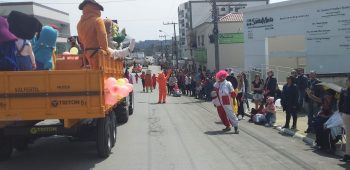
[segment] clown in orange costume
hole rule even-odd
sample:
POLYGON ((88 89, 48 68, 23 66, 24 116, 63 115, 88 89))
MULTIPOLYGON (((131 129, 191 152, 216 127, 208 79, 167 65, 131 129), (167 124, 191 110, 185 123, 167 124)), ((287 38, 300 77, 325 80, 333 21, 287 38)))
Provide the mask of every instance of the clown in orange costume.
POLYGON ((213 92, 217 94, 211 96, 214 98, 217 97, 217 102, 213 102, 217 109, 219 115, 226 127, 223 131, 230 131, 231 129, 228 123, 227 124, 227 117, 229 121, 234 128, 235 130, 235 134, 239 134, 238 125, 238 120, 233 110, 234 100, 232 99, 236 98, 236 93, 232 85, 229 81, 225 80, 228 75, 229 74, 225 71, 219 71, 216 75, 217 82, 214 85, 214 90, 213 92))
POLYGON ((168 80, 170 76, 172 71, 170 70, 168 70, 166 77, 165 74, 163 72, 159 73, 158 77, 157 78, 159 89, 159 98, 158 103, 166 103, 167 87, 167 80, 168 80))

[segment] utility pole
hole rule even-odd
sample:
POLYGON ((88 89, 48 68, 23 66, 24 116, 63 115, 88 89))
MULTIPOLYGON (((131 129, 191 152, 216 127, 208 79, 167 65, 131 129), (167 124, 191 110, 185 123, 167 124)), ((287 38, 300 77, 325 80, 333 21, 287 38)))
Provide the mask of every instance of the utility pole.
POLYGON ((170 23, 170 22, 166 23, 163 23, 163 25, 173 25, 174 31, 174 42, 175 40, 173 50, 173 55, 177 56, 176 57, 176 68, 178 68, 178 59, 177 48, 177 44, 176 31, 176 27, 177 23, 173 22, 170 23))
POLYGON ((214 42, 215 50, 215 67, 216 71, 219 71, 220 67, 219 49, 219 45, 218 38, 219 34, 218 25, 218 14, 216 0, 211 0, 212 5, 212 9, 213 25, 214 26, 213 31, 214 42))

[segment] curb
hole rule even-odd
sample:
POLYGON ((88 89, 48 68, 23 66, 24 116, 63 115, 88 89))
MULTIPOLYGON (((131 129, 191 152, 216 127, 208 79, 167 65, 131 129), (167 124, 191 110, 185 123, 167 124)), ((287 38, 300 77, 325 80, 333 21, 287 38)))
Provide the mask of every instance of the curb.
MULTIPOLYGON (((304 142, 308 145, 313 146, 315 146, 315 140, 313 139, 300 134, 300 133, 295 132, 289 129, 282 128, 281 126, 277 126, 277 127, 272 128, 275 129, 284 134, 288 135, 292 137, 300 140, 304 142)), ((339 150, 337 150, 334 154, 337 156, 342 157, 345 153, 343 151, 339 150)), ((245 115, 250 117, 251 115, 246 113, 245 115)))

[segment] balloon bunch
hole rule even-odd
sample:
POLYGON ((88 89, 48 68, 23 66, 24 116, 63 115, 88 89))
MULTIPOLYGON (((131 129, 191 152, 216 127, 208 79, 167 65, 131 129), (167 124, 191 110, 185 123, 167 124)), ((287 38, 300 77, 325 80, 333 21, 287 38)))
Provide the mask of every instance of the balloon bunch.
POLYGON ((122 99, 128 96, 130 92, 134 91, 133 90, 133 85, 129 83, 128 79, 124 78, 118 79, 118 80, 112 77, 110 77, 106 80, 105 81, 105 103, 108 105, 113 105, 115 104, 122 99))

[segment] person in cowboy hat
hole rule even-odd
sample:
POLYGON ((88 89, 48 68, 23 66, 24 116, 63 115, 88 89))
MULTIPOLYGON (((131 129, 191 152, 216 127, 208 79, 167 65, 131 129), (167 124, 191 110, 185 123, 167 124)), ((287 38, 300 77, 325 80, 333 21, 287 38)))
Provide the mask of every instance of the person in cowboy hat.
POLYGON ((94 0, 85 0, 79 5, 79 9, 83 11, 83 14, 77 26, 78 36, 85 49, 84 50, 84 56, 88 61, 92 69, 99 69, 99 58, 109 56, 108 46, 107 33, 105 27, 104 21, 101 17, 101 11, 104 11, 103 7, 94 0))
POLYGON ((6 19, 0 16, 0 71, 15 71, 17 68, 16 60, 15 55, 15 49, 16 51, 15 43, 17 39, 17 37, 9 31, 9 25, 6 19))

